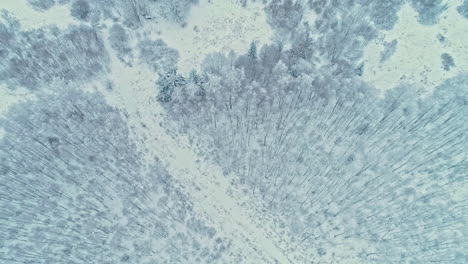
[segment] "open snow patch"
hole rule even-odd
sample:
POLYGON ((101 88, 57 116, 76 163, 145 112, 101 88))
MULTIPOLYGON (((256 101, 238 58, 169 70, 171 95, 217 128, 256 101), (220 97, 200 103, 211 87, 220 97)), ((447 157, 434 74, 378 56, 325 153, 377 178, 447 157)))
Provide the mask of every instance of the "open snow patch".
POLYGON ((391 31, 382 31, 381 36, 367 46, 364 51, 364 63, 365 67, 363 78, 367 81, 375 85, 377 89, 387 90, 404 83, 415 85, 420 88, 423 95, 430 95, 435 87, 439 85, 445 80, 468 71, 468 35, 465 31, 468 27, 468 20, 462 18, 460 14, 456 12, 456 7, 460 5, 462 0, 451 1, 448 9, 441 18, 439 24, 429 26, 420 24, 417 20, 418 14, 409 4, 404 5, 399 13, 399 21, 391 31), (385 61, 381 60, 384 44, 392 41, 397 40, 395 53, 385 61), (444 67, 441 56, 445 53, 449 54, 454 60, 455 67, 444 67))
POLYGON ((173 23, 167 22, 163 22, 158 27, 162 29, 160 37, 171 47, 179 51, 180 59, 178 65, 179 71, 183 73, 188 73, 194 68, 198 68, 206 55, 213 52, 223 52, 227 53, 232 50, 238 53, 246 53, 249 48, 252 41, 254 41, 261 45, 270 42, 272 31, 267 21, 265 12, 263 10, 263 5, 259 3, 250 3, 244 8, 240 4, 233 0, 217 0, 210 3, 209 0, 201 0, 199 4, 193 7, 189 16, 185 27, 181 27, 173 23))
POLYGON ((46 26, 55 25, 59 28, 63 29, 76 22, 70 14, 69 5, 55 5, 49 9, 41 12, 35 10, 30 6, 26 0, 0 0, 0 10, 5 9, 13 14, 20 22, 23 29, 30 30, 37 29, 46 26))

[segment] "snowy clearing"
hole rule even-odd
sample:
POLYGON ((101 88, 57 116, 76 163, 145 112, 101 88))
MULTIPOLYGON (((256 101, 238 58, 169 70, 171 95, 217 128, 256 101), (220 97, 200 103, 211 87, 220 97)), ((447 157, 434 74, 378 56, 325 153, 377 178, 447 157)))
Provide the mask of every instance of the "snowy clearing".
POLYGON ((272 35, 272 31, 266 20, 266 14, 262 11, 263 5, 259 3, 249 3, 248 8, 243 8, 238 2, 231 0, 213 1, 201 0, 199 4, 193 7, 187 20, 187 24, 184 28, 172 23, 164 22, 157 26, 161 32, 161 37, 169 46, 178 50, 180 55, 180 60, 178 66, 181 73, 188 73, 195 67, 199 66, 207 54, 214 52, 223 52, 227 53, 232 50, 239 54, 247 52, 250 45, 251 41, 257 41, 260 45, 268 43, 272 35))
POLYGON ((466 73, 468 68, 468 36, 466 32, 468 25, 468 20, 461 17, 456 8, 461 4, 462 0, 451 1, 448 9, 441 18, 439 24, 429 26, 420 24, 417 20, 417 12, 407 3, 399 12, 399 21, 391 31, 382 31, 382 35, 365 48, 364 55, 365 68, 363 78, 380 89, 387 90, 397 86, 401 83, 409 83, 419 86, 425 95, 430 95, 433 89, 447 79, 462 73, 466 73), (398 41, 395 54, 382 64, 378 61, 384 48, 383 43, 392 41, 393 39, 398 41), (449 71, 444 70, 440 56, 444 53, 449 53, 455 60, 455 66, 449 71), (438 33, 445 37, 445 42, 438 41, 438 33))
POLYGON ((0 9, 5 9, 13 13, 13 15, 20 21, 22 28, 30 30, 37 29, 46 26, 55 25, 60 28, 65 28, 72 24, 76 22, 70 14, 69 7, 65 5, 56 5, 48 10, 41 12, 34 10, 27 2, 27 0, 2 0, 0 4, 0 9))

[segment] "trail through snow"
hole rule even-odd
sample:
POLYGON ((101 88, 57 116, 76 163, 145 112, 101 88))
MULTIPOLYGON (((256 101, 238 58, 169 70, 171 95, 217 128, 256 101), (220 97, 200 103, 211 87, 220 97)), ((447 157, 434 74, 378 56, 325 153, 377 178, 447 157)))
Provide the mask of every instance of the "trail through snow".
POLYGON ((128 113, 128 124, 141 150, 145 151, 148 164, 157 157, 166 165, 169 173, 184 186, 193 199, 195 212, 216 226, 219 231, 224 232, 227 237, 233 240, 233 247, 248 256, 247 263, 292 263, 285 254, 285 249, 279 247, 279 237, 274 233, 271 223, 265 223, 263 218, 261 222, 255 220, 253 213, 246 207, 241 206, 242 200, 240 195, 228 195, 229 183, 219 167, 207 163, 199 159, 185 137, 177 134, 175 130, 171 131, 171 121, 167 119, 161 105, 156 100, 155 75, 142 65, 136 65, 132 68, 125 67, 113 55, 112 72, 114 87, 113 91, 103 91, 107 100, 111 105, 125 109, 128 113))

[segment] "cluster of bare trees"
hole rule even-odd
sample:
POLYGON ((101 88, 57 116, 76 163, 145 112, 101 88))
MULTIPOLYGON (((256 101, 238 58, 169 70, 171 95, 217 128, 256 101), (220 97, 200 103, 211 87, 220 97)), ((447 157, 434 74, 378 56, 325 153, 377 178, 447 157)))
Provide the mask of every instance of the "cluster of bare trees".
POLYGON ((0 142, 0 235, 0 263, 141 263, 148 261, 163 263, 223 263, 222 257, 229 249, 230 242, 196 215, 192 210, 192 198, 182 190, 179 183, 167 172, 158 160, 148 169, 136 147, 129 132, 124 113, 106 104, 101 95, 85 93, 73 90, 63 90, 58 95, 41 97, 38 101, 23 103, 13 106, 1 122, 5 133, 0 142))

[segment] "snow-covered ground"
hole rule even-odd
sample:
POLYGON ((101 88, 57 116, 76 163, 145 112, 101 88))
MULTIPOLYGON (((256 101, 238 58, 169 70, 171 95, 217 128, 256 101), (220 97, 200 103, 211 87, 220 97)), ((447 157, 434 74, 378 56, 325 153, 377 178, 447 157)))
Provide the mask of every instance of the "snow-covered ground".
POLYGON ((43 12, 39 12, 33 9, 28 5, 27 0, 0 0, 0 10, 5 9, 14 14, 14 15, 20 22, 23 29, 35 29, 53 24, 60 28, 65 28, 69 25, 76 22, 70 14, 69 6, 63 5, 56 5, 49 9, 43 12))
POLYGON ((450 0, 448 10, 442 15, 438 24, 429 26, 420 24, 417 20, 417 12, 408 4, 404 5, 398 14, 399 18, 398 22, 391 31, 381 31, 382 36, 365 47, 364 54, 365 69, 363 76, 365 80, 375 85, 379 89, 388 90, 402 83, 408 83, 418 86, 424 94, 429 95, 435 87, 447 79, 468 71, 468 36, 467 32, 468 26, 468 20, 463 18, 456 9, 464 0, 450 0), (380 56, 384 48, 383 43, 398 40, 395 54, 384 63, 380 64, 380 56), (448 71, 443 69, 441 57, 442 53, 449 53, 454 59, 455 66, 448 71), (438 38, 439 34, 445 37, 445 41, 441 42, 438 38))
POLYGON ((258 1, 255 3, 249 3, 247 8, 243 8, 236 0, 219 0, 213 1, 201 0, 198 5, 193 7, 187 21, 187 25, 182 27, 173 23, 165 22, 157 26, 161 32, 161 37, 169 46, 178 50, 180 57, 178 68, 183 73, 189 72, 195 67, 199 66, 204 58, 210 53, 215 52, 223 52, 227 53, 232 50, 239 54, 247 52, 251 42, 256 41, 259 45, 269 43, 272 35, 272 31, 266 19, 266 15, 263 9, 264 6, 258 1))
POLYGON ((24 100, 32 97, 32 96, 27 90, 23 89, 21 89, 11 90, 6 87, 6 85, 0 84, 0 117, 6 112, 11 105, 18 103, 24 100))

